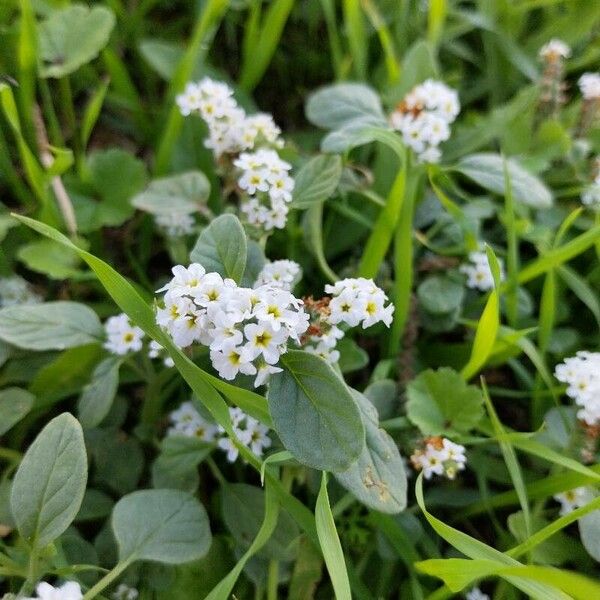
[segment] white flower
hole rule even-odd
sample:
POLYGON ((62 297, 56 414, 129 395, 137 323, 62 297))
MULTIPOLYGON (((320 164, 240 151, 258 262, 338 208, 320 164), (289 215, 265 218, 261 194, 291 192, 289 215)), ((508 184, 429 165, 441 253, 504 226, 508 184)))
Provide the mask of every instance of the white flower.
POLYGON ((340 352, 336 350, 323 341, 319 341, 316 345, 308 345, 304 347, 304 350, 312 354, 319 356, 328 362, 333 364, 338 362, 340 357, 340 352))
POLYGON ((254 288, 266 285, 283 289, 287 291, 291 291, 296 283, 301 277, 302 272, 299 264, 290 260, 279 260, 271 262, 267 262, 260 271, 254 284, 254 288))
POLYGON ((163 365, 169 368, 173 368, 175 364, 172 358, 168 355, 163 347, 159 343, 151 339, 148 350, 148 354, 149 358, 154 359, 163 357, 163 365))
POLYGON ((232 463, 235 462, 239 454, 239 450, 234 443, 229 437, 223 437, 218 440, 218 447, 226 452, 226 457, 228 461, 232 463))
POLYGON ((243 350, 246 359, 253 360, 261 355, 268 364, 276 364, 280 356, 280 347, 284 346, 288 336, 285 329, 280 328, 276 331, 270 324, 255 324, 251 323, 244 327, 244 334, 247 340, 243 350))
POLYGON ((267 382, 271 374, 282 372, 281 368, 271 365, 264 361, 259 361, 257 367, 257 375, 254 383, 254 387, 259 387, 267 382))
POLYGON ((107 319, 104 326, 107 339, 103 346, 110 352, 117 355, 124 355, 130 352, 136 352, 142 349, 142 340, 144 336, 143 330, 133 325, 126 314, 121 314, 107 319))
POLYGON ((434 437, 426 439, 424 448, 417 449, 411 457, 411 462, 416 470, 422 470, 425 478, 429 479, 434 475, 443 475, 450 479, 454 479, 456 475, 457 471, 464 470, 466 462, 465 449, 463 446, 454 443, 446 438, 434 437))
MULTIPOLYGON (((492 271, 485 251, 475 251, 469 253, 469 262, 460 266, 460 271, 467 276, 467 287, 482 291, 486 291, 491 290, 494 286, 494 281, 492 271)), ((499 261, 501 269, 501 279, 505 278, 502 271, 502 263, 499 261)))
POLYGON ((460 105, 457 93, 442 82, 429 79, 411 90, 390 116, 390 122, 393 128, 399 131, 402 135, 404 143, 412 149, 418 156, 420 162, 434 163, 439 161, 441 154, 437 146, 450 137, 450 125, 456 118, 460 111, 460 105))
POLYGON ((113 600, 135 600, 138 598, 139 594, 138 590, 134 588, 122 583, 117 588, 112 595, 113 600))
POLYGON ((255 455, 262 456, 264 449, 270 447, 272 443, 270 438, 268 436, 269 429, 258 421, 251 417, 247 417, 246 422, 246 428, 243 434, 242 438, 245 443, 255 455))
POLYGON ((584 73, 580 78, 578 82, 580 90, 585 100, 595 100, 600 98, 600 74, 594 73, 584 73))
POLYGON ((169 237, 179 237, 193 233, 195 223, 194 219, 190 214, 174 212, 170 213, 160 214, 155 216, 155 221, 166 233, 169 237))
POLYGON ((478 587, 474 587, 465 596, 466 600, 490 600, 489 596, 481 591, 478 587))
POLYGON ((248 375, 256 374, 256 368, 249 357, 245 354, 242 347, 231 347, 221 351, 211 351, 210 354, 211 361, 219 376, 227 380, 233 380, 240 373, 248 375))
POLYGON ((588 185, 583 191, 581 196, 581 200, 584 205, 588 207, 596 210, 600 210, 600 175, 595 178, 594 182, 588 185))
POLYGON ((361 278, 349 278, 337 282, 333 285, 325 285, 325 291, 333 296, 329 304, 330 313, 328 320, 333 326, 343 322, 352 327, 362 324, 363 329, 382 321, 388 328, 391 324, 394 308, 392 304, 384 304, 388 299, 384 292, 374 284, 373 280, 361 278))
POLYGON ((213 442, 216 438, 218 431, 217 426, 203 418, 194 406, 192 402, 183 402, 179 408, 169 414, 169 419, 172 425, 166 434, 170 436, 177 435, 181 435, 187 437, 194 437, 206 442, 213 442))
MULTIPOLYGON (((256 456, 262 456, 264 449, 270 447, 272 442, 268 435, 268 428, 236 407, 229 409, 231 419, 234 432, 240 442, 251 450, 256 456)), ((223 435, 218 441, 218 447, 226 452, 228 462, 234 462, 237 458, 239 454, 239 450, 230 438, 226 434, 220 427, 220 430, 223 435)))
POLYGON ((591 426, 600 424, 600 353, 581 351, 573 357, 568 358, 562 363, 555 367, 555 377, 560 381, 568 385, 566 392, 569 397, 573 398, 580 408, 577 413, 578 418, 591 426))
POLYGON ((563 516, 570 513, 576 509, 585 505, 591 501, 593 497, 589 488, 583 487, 579 487, 562 493, 555 494, 553 498, 562 505, 559 514, 563 516))
POLYGON ((37 597, 33 598, 24 598, 21 600, 81 600, 83 596, 79 583, 75 582, 67 582, 59 587, 55 587, 45 582, 42 582, 37 585, 36 590, 37 597))
POLYGON ((34 292, 26 280, 16 275, 10 277, 0 278, 0 307, 5 307, 19 305, 40 303, 42 300, 39 295, 34 292))
POLYGON ((552 62, 554 62, 559 59, 568 59, 571 55, 571 48, 566 43, 561 40, 554 38, 541 47, 539 53, 540 58, 552 62))

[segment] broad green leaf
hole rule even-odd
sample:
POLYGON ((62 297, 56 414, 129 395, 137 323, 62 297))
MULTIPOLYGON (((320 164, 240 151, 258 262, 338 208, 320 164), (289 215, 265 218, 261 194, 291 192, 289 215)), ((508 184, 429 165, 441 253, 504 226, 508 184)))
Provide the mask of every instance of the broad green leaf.
MULTIPOLYGON (((245 550, 250 546, 257 535, 264 517, 265 494, 261 488, 242 483, 227 484, 221 488, 221 501, 223 521, 234 538, 245 550)), ((297 545, 300 532, 293 520, 284 512, 280 512, 276 526, 271 536, 259 553, 269 559, 288 561, 294 560, 297 553, 297 545)))
POLYGON ((39 37, 40 75, 45 78, 50 77, 60 78, 76 71, 79 67, 95 58, 107 43, 115 22, 115 17, 111 10, 105 7, 97 6, 91 9, 78 3, 63 9, 53 11, 48 18, 41 22, 38 29, 39 37))
POLYGON ((124 150, 113 148, 91 153, 88 158, 88 168, 90 172, 91 182, 99 201, 95 203, 95 209, 93 221, 96 226, 118 226, 122 224, 133 215, 134 209, 131 203, 131 199, 134 195, 142 190, 146 182, 146 168, 143 162, 124 150))
POLYGON ((463 301, 465 293, 465 289, 464 284, 457 282, 446 276, 442 275, 435 275, 425 278, 417 289, 417 294, 420 305, 427 311, 434 314, 445 314, 452 313, 460 307, 463 301))
MULTIPOLYGON (((505 195, 504 161, 501 155, 492 153, 481 153, 467 156, 460 160, 454 168, 477 183, 484 188, 497 194, 505 195)), ((513 194, 515 201, 539 209, 551 207, 553 203, 552 193, 540 179, 526 170, 515 159, 507 159, 506 163, 510 179, 513 194)))
POLYGON ((187 214, 193 213, 206 204, 210 193, 210 183, 205 175, 199 171, 186 172, 152 181, 146 189, 132 198, 131 202, 134 207, 152 214, 159 215, 176 213, 187 214))
POLYGON ((43 239, 33 241, 20 247, 17 253, 18 259, 26 265, 30 270, 47 275, 50 279, 62 280, 79 276, 83 272, 77 267, 80 262, 77 256, 70 253, 65 253, 63 247, 52 240, 43 239))
POLYGON ((103 335, 103 329, 95 312, 84 304, 67 301, 56 301, 44 303, 8 307, 0 310, 0 339, 20 348, 38 351, 56 349, 60 350, 73 347, 81 346, 99 341, 103 335))
POLYGON ((99 520, 109 516, 112 510, 114 503, 113 499, 107 494, 94 488, 88 488, 85 493, 80 509, 75 519, 75 522, 82 522, 99 520))
POLYGON ((369 364, 369 359, 368 353, 349 337, 345 337, 337 344, 336 348, 340 353, 338 365, 342 373, 348 373, 362 369, 369 364))
POLYGON ((49 422, 36 438, 27 451, 14 478, 11 493, 11 510, 20 534, 35 548, 41 549, 49 544, 64 532, 74 519, 80 508, 85 490, 87 478, 87 456, 81 427, 75 418, 66 412, 49 422))
POLYGON ((122 498, 115 506, 112 517, 112 527, 118 545, 120 562, 130 563, 139 560, 146 560, 172 564, 178 564, 198 559, 205 555, 211 545, 211 534, 205 508, 190 494, 177 490, 138 490, 122 498))
POLYGON ((430 45, 424 40, 419 39, 407 50, 403 58, 400 82, 398 86, 394 87, 388 95, 390 104, 394 104, 400 101, 413 87, 431 77, 436 78, 438 75, 438 71, 435 58, 430 45))
POLYGON ((0 391, 0 436, 3 435, 28 414, 32 408, 35 401, 35 396, 26 390, 16 387, 10 387, 0 391))
POLYGON ((321 202, 332 196, 336 189, 341 177, 342 171, 342 161, 340 157, 336 155, 321 155, 313 158, 306 163, 298 172, 295 176, 295 182, 291 207, 301 209, 310 207, 313 203, 321 202))
POLYGON ((388 419, 398 414, 399 399, 398 386, 396 382, 390 379, 382 379, 372 382, 364 391, 364 395, 373 405, 376 409, 381 420, 388 419))
POLYGON ((84 428, 90 428, 98 426, 109 412, 111 407, 118 387, 119 379, 119 370, 122 360, 118 357, 112 356, 105 359, 97 365, 92 375, 91 381, 84 388, 78 403, 78 416, 81 423, 84 428))
POLYGON ((379 427, 379 418, 376 410, 369 400, 359 392, 351 390, 361 411, 366 434, 366 441, 364 449, 356 462, 346 471, 334 473, 335 478, 347 489, 368 507, 381 512, 393 514, 400 512, 406 507, 407 479, 402 458, 395 442, 384 430, 379 427))
POLYGON ((378 127, 384 127, 380 122, 376 123, 374 128, 373 118, 365 116, 351 121, 337 129, 330 132, 321 141, 320 148, 322 152, 340 154, 348 151, 352 149, 372 142, 377 139, 375 132, 378 127))
POLYGON ((184 48, 178 44, 154 38, 142 39, 138 46, 140 53, 150 66, 166 81, 170 80, 184 52, 184 48))
POLYGON ((315 518, 320 545, 327 569, 334 589, 336 600, 352 600, 351 591, 344 556, 329 503, 327 488, 327 474, 323 472, 320 489, 315 509, 315 518))
POLYGON ((264 252, 260 245, 255 240, 247 240, 247 258, 243 277, 240 284, 244 287, 253 287, 257 279, 259 274, 266 262, 264 252))
POLYGON ((408 401, 406 406, 408 418, 417 426, 424 435, 440 435, 454 432, 459 433, 467 433, 479 422, 483 415, 483 396, 479 388, 468 384, 451 368, 441 368, 436 371, 428 370, 419 374, 417 378, 410 382, 407 388, 408 401))
MULTIPOLYGON (((585 549, 596 561, 600 562, 600 509, 597 509, 579 519, 578 523, 581 541, 585 549)), ((600 500, 597 497, 596 505, 600 500)))
POLYGON ((216 218, 203 230, 190 254, 190 261, 199 263, 209 272, 216 272, 225 277, 229 277, 239 283, 244 273, 247 257, 247 241, 245 233, 238 218, 230 214, 225 214, 216 218))
POLYGON ((317 91, 310 96, 306 105, 306 116, 311 123, 325 129, 338 129, 360 119, 373 125, 385 126, 386 122, 379 97, 375 91, 366 85, 357 83, 341 83, 325 87, 317 91))
POLYGON ((347 469, 358 457, 364 447, 365 434, 359 410, 347 386, 326 361, 319 357, 305 352, 292 350, 282 356, 279 364, 284 370, 272 376, 267 397, 275 429, 285 446, 299 462, 320 470, 339 471, 347 469))

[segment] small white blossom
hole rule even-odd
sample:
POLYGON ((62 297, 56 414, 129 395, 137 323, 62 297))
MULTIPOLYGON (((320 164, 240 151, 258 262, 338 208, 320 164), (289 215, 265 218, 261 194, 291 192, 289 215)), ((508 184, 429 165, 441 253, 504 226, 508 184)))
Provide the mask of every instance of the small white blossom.
MULTIPOLYGON (((265 449, 271 446, 272 442, 268 434, 268 428, 236 407, 229 409, 231 419, 234 432, 240 442, 247 447, 256 455, 261 457, 265 449)), ((219 427, 219 430, 222 436, 217 443, 218 447, 226 453, 227 460, 234 463, 239 455, 239 451, 232 439, 227 436, 223 429, 219 427)))
POLYGON ((579 87, 584 99, 587 100, 595 100, 600 98, 600 74, 596 73, 584 73, 580 78, 578 82, 579 87))
POLYGON ((580 350, 575 356, 566 359, 555 368, 555 377, 560 381, 568 385, 566 392, 569 397, 573 398, 580 408, 577 413, 578 418, 591 426, 600 424, 600 353, 594 353, 580 350))
POLYGON ((172 425, 167 432, 167 435, 172 436, 180 435, 187 437, 194 437, 206 442, 212 442, 217 438, 218 429, 216 425, 203 418, 194 406, 192 402, 183 402, 179 408, 169 414, 169 420, 172 425))
POLYGON ((560 59, 568 59, 571 55, 571 49, 564 41, 554 38, 556 39, 552 39, 540 48, 539 55, 541 59, 551 62, 554 62, 560 59))
POLYGON ((36 590, 37 597, 33 598, 23 598, 20 600, 82 600, 83 596, 81 589, 80 584, 76 582, 66 582, 61 586, 55 587, 45 582, 42 582, 37 585, 36 590))
POLYGON ((180 237, 193 233, 195 222, 191 214, 174 212, 170 213, 160 214, 155 216, 155 221, 159 227, 163 229, 168 236, 173 237, 180 237))
POLYGON ((117 588, 112 595, 112 600, 137 600, 139 593, 137 589, 122 583, 117 588))
POLYGON ((149 344, 148 354, 149 358, 154 359, 159 358, 163 358, 163 363, 165 367, 171 368, 175 366, 173 359, 167 354, 165 349, 157 342, 155 340, 151 340, 149 344))
POLYGON ((122 314, 111 317, 106 321, 104 326, 107 339, 103 346, 110 352, 117 355, 124 355, 130 352, 136 352, 142 349, 142 340, 144 336, 143 330, 138 327, 133 325, 126 314, 122 314))
POLYGON ((0 278, 0 307, 5 307, 19 305, 40 303, 42 301, 41 297, 32 290, 29 283, 24 279, 16 275, 10 277, 0 278))
POLYGON ((588 487, 580 487, 561 493, 556 494, 552 497, 561 504, 559 514, 563 516, 570 513, 576 509, 585 505, 592 500, 592 495, 588 487))
POLYGON ((433 163, 438 162, 442 155, 437 146, 450 138, 450 124, 453 123, 460 111, 460 105, 457 92, 447 86, 442 82, 429 79, 411 90, 390 116, 391 126, 402 134, 403 140, 418 156, 420 162, 433 163))
POLYGON ((416 470, 422 470, 425 478, 429 479, 434 475, 445 476, 450 479, 454 479, 458 471, 464 470, 466 462, 465 447, 461 445, 453 443, 447 438, 434 437, 426 439, 424 447, 416 450, 411 457, 411 462, 416 470))
MULTIPOLYGON (((491 290, 494 286, 494 281, 492 271, 485 251, 474 251, 469 254, 469 262, 460 266, 460 271, 467 276, 467 287, 482 291, 486 291, 491 290)), ((501 269, 501 279, 503 279, 502 264, 499 260, 501 269)))
POLYGON ((280 288, 287 291, 291 291, 296 283, 301 277, 302 273, 300 265, 294 261, 284 259, 266 263, 258 274, 254 287, 255 288, 265 285, 280 288))
POLYGON ((581 198, 582 203, 587 207, 596 210, 600 210, 600 175, 595 178, 594 182, 585 187, 582 193, 581 198))

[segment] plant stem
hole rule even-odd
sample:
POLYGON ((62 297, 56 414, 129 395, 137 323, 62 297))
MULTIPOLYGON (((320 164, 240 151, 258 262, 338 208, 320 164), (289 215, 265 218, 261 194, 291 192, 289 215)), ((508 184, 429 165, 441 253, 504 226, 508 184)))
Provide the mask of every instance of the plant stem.
POLYGON ((80 174, 83 172, 83 165, 80 142, 77 132, 77 123, 71 86, 69 76, 63 76, 59 81, 59 85, 63 114, 69 131, 70 139, 75 157, 75 162, 77 169, 80 174))
POLYGON ((208 466, 213 475, 220 485, 223 485, 227 483, 225 478, 216 464, 213 459, 209 456, 206 460, 208 466))
POLYGON ((279 577, 279 564, 277 560, 270 560, 268 567, 267 594, 267 600, 277 600, 277 593, 279 577))
POLYGON ((34 546, 31 551, 28 567, 26 580, 24 582, 19 592, 19 596, 29 595, 33 590, 37 581, 38 563, 38 557, 37 550, 34 546))
POLYGON ((91 588, 85 593, 82 600, 90 600, 95 597, 115 580, 134 560, 130 558, 127 560, 119 563, 101 579, 91 588))

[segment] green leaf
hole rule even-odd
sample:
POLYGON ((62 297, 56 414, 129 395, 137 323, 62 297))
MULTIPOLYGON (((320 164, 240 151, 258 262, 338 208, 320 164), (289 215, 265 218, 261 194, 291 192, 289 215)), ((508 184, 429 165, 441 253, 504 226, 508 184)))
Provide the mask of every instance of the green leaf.
POLYGON ((146 169, 145 164, 130 153, 119 149, 114 148, 106 150, 93 152, 88 159, 88 168, 90 172, 92 185, 100 200, 95 206, 94 223, 98 226, 118 226, 122 224, 133 215, 134 209, 130 202, 131 198, 143 188, 146 182, 146 169))
POLYGON ((402 65, 401 76, 399 85, 394 88, 389 95, 390 104, 394 104, 400 101, 413 87, 431 77, 435 78, 439 76, 435 58, 432 52, 431 46, 424 40, 417 40, 407 51, 403 58, 402 65))
POLYGON ((190 254, 190 261, 199 263, 209 272, 217 272, 224 277, 228 277, 239 283, 244 273, 247 257, 247 242, 245 233, 238 218, 230 214, 225 214, 216 218, 203 230, 190 254))
POLYGON ((328 363, 321 358, 305 352, 292 350, 282 356, 279 364, 284 370, 272 376, 267 397, 275 429, 284 445, 299 462, 317 469, 332 471, 342 471, 348 468, 360 455, 365 443, 365 434, 359 410, 348 388, 328 363))
MULTIPOLYGON (((462 159, 454 168, 486 189, 500 195, 505 195, 504 161, 502 155, 491 153, 470 154, 462 159)), ((514 159, 507 159, 506 164, 515 201, 539 209, 551 207, 553 203, 553 197, 551 192, 541 180, 526 170, 514 159)))
POLYGON ((39 24, 39 38, 40 74, 43 78, 51 77, 60 78, 75 71, 81 66, 95 58, 107 43, 115 22, 115 17, 111 10, 105 7, 95 7, 90 9, 82 5, 74 5, 60 10, 52 11, 49 17, 39 24))
POLYGON ((368 507, 381 512, 393 514, 400 512, 406 507, 407 497, 407 480, 402 458, 395 442, 384 430, 380 429, 377 411, 368 399, 359 392, 352 390, 354 396, 360 409, 366 433, 366 441, 365 446, 358 460, 350 466, 347 471, 334 473, 335 478, 347 489, 368 507))
POLYGON ((600 562, 600 510, 597 509, 579 519, 578 523, 581 541, 585 549, 596 561, 600 562))
MULTIPOLYGON (((242 483, 228 484, 222 486, 221 495, 223 521, 236 541, 245 550, 249 547, 257 535, 264 517, 265 495, 262 489, 242 483)), ((300 533, 295 523, 286 512, 280 512, 277 524, 271 536, 259 553, 266 558, 284 561, 294 560, 298 549, 297 544, 300 533)))
POLYGON ((342 162, 341 157, 334 155, 321 155, 313 158, 306 163, 298 172, 295 177, 295 182, 291 207, 301 209, 308 208, 314 203, 321 202, 332 196, 336 189, 342 174, 342 162))
POLYGON ((463 284, 455 281, 448 277, 443 275, 433 275, 425 279, 419 286, 417 290, 417 295, 421 306, 427 311, 434 314, 445 314, 452 313, 462 305, 465 293, 465 288, 463 284))
POLYGON ((315 517, 318 536, 322 552, 333 587, 335 594, 336 600, 351 600, 351 594, 344 556, 329 503, 327 488, 327 474, 323 472, 320 489, 315 509, 315 517))
POLYGON ((10 387, 0 391, 0 435, 3 435, 26 416, 32 408, 35 401, 35 396, 26 390, 16 387, 10 387))
POLYGON ((178 564, 198 559, 205 555, 211 545, 211 534, 206 512, 201 504, 190 494, 177 490, 140 490, 123 497, 115 506, 112 517, 112 526, 119 550, 119 561, 129 563, 139 560, 146 560, 172 564, 178 564))
POLYGON ((35 548, 39 549, 45 547, 63 533, 71 523, 80 509, 85 490, 87 478, 87 459, 82 430, 76 419, 68 413, 64 413, 48 423, 36 438, 27 451, 14 478, 11 493, 11 510, 20 533, 35 548))
POLYGON ((75 519, 75 522, 82 522, 99 520, 109 516, 115 503, 109 495, 99 490, 92 488, 88 488, 85 493, 80 509, 75 519))
POLYGON ((120 357, 112 356, 101 361, 93 372, 91 380, 83 390, 78 405, 78 416, 81 423, 84 428, 90 428, 98 426, 109 412, 118 388, 119 378, 119 370, 122 360, 120 357))
POLYGON ((456 433, 467 433, 479 422, 483 415, 483 395, 477 387, 468 384, 451 368, 442 368, 436 371, 428 370, 419 374, 417 378, 410 382, 407 389, 408 402, 406 406, 408 418, 417 426, 424 435, 436 435, 456 433))
POLYGON ((184 53, 184 49, 180 45, 170 42, 153 38, 148 38, 141 41, 138 46, 141 54, 147 62, 164 80, 169 81, 173 75, 176 68, 184 53))
POLYGON ((325 87, 317 91, 310 96, 306 105, 306 115, 308 120, 319 127, 330 130, 342 128, 357 120, 374 125, 386 126, 386 122, 379 97, 373 89, 363 84, 355 83, 341 83, 325 87))
POLYGON ((95 312, 84 304, 66 301, 56 301, 44 303, 9 307, 0 310, 0 338, 9 343, 20 348, 32 350, 39 350, 63 349, 80 346, 96 342, 103 336, 103 329, 95 312))
POLYGON ((243 277, 241 283, 242 287, 252 287, 256 281, 260 272, 266 263, 264 252, 260 245, 255 240, 247 240, 247 259, 243 277))
POLYGON ((351 338, 345 337, 337 344, 336 348, 340 353, 340 357, 338 365, 342 373, 347 373, 356 371, 362 369, 369 364, 369 354, 353 340, 351 338))
POLYGON ((206 205, 210 192, 210 183, 206 176, 200 171, 187 172, 159 179, 153 180, 146 189, 132 198, 131 202, 134 207, 152 214, 159 215, 175 213, 188 214, 198 211, 199 207, 206 205))
POLYGON ((76 255, 69 253, 65 253, 63 247, 52 240, 43 239, 31 242, 20 247, 17 253, 18 259, 26 265, 30 270, 47 275, 50 279, 62 280, 79 276, 83 272, 77 267, 80 262, 76 255))

